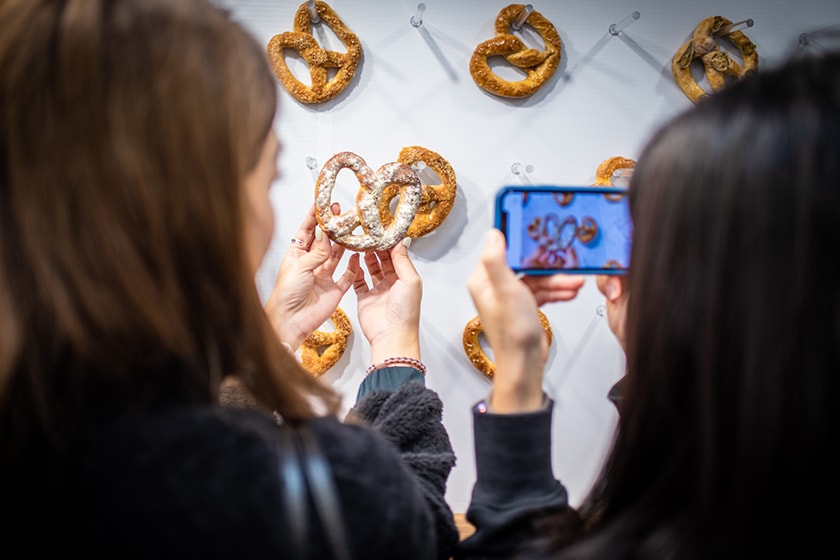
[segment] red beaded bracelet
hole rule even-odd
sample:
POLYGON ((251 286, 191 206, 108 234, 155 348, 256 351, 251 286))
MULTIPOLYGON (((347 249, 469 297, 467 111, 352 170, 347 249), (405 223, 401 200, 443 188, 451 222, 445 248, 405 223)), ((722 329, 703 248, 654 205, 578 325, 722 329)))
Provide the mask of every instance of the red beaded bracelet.
POLYGON ((425 377, 426 371, 426 366, 419 360, 407 357, 391 357, 393 358, 388 358, 379 364, 373 364, 367 368, 365 375, 368 375, 372 372, 377 369, 394 365, 407 365, 415 368, 421 371, 421 372, 425 377))

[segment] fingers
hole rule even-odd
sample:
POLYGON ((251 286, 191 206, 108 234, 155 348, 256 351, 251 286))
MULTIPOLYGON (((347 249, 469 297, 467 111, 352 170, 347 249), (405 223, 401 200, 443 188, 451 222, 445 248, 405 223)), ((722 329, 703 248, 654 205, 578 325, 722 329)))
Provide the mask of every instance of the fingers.
POLYGON ((358 253, 355 253, 350 255, 347 268, 344 272, 335 282, 341 291, 342 294, 346 293, 350 286, 355 284, 355 280, 360 272, 362 273, 362 281, 364 281, 364 274, 360 266, 360 257, 358 253))
MULTIPOLYGON (((380 256, 378 252, 369 252, 364 254, 364 261, 370 275, 373 280, 381 280, 384 276, 382 266, 380 260, 380 256)), ((388 259, 390 262, 390 257, 388 259)))
POLYGON ((598 275, 596 278, 597 285, 600 292, 610 301, 614 301, 621 297, 623 290, 623 282, 621 276, 609 275, 598 275))
POLYGON ((585 277, 580 275, 560 274, 555 274, 546 276, 525 276, 520 280, 531 289, 539 305, 546 303, 562 301, 568 301, 576 297, 585 282, 585 277))
MULTIPOLYGON (((355 292, 357 296, 361 296, 365 294, 370 290, 365 279, 364 270, 359 266, 355 271, 354 276, 352 280, 352 284, 355 292)), ((350 257, 355 257, 358 265, 358 254, 357 254, 350 257)))

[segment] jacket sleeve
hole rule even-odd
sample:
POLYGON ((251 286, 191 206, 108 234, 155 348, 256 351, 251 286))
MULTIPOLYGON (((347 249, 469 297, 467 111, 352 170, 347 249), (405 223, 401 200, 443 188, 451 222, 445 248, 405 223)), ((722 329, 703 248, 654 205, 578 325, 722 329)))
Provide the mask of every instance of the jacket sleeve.
POLYGON ((402 462, 413 475, 417 485, 433 513, 436 527, 438 557, 442 559, 449 558, 458 540, 458 533, 451 510, 445 499, 446 484, 450 473, 456 462, 449 436, 442 422, 442 403, 437 393, 417 382, 407 382, 393 390, 374 390, 363 396, 348 415, 347 422, 368 424, 395 447, 402 462))
POLYGON ((567 491, 563 484, 554 477, 551 462, 551 429, 553 402, 547 398, 547 406, 533 413, 504 415, 488 413, 482 402, 473 408, 474 442, 477 475, 466 517, 476 528, 475 533, 459 544, 455 558, 510 558, 522 545, 534 541, 537 521, 560 514, 569 509, 567 491))

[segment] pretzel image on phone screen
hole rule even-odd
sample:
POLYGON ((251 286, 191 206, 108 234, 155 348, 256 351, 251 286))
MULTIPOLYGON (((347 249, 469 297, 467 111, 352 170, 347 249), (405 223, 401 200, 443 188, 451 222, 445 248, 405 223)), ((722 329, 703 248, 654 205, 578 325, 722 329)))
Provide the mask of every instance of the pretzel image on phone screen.
POLYGON ((501 189, 496 196, 496 227, 504 233, 507 241, 507 261, 513 270, 529 274, 547 274, 557 272, 592 274, 624 274, 629 267, 632 236, 632 225, 625 188, 581 186, 508 186, 501 189))

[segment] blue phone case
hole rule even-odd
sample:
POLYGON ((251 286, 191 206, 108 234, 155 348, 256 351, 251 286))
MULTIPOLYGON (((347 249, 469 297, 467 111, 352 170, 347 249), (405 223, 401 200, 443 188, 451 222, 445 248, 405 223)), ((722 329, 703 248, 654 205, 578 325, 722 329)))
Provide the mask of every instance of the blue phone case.
POLYGON ((614 187, 530 185, 511 185, 501 188, 496 196, 495 211, 495 226, 504 233, 507 244, 507 262, 514 271, 532 275, 562 273, 595 274, 624 274, 629 267, 633 231, 625 188, 614 187))

